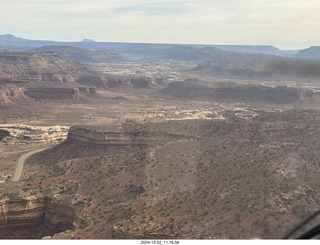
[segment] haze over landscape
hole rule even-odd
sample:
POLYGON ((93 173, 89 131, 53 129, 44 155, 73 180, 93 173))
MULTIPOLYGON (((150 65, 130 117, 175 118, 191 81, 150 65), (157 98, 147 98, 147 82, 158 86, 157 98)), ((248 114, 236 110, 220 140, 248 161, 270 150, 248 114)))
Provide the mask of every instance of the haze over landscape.
POLYGON ((149 1, 141 0, 108 2, 99 0, 87 1, 34 0, 27 2, 15 0, 3 3, 0 19, 0 162, 0 239, 170 239, 171 244, 178 244, 177 239, 270 239, 297 238, 306 232, 304 226, 289 235, 291 230, 320 209, 319 181, 320 133, 320 36, 316 31, 320 25, 318 1, 257 1, 253 0, 199 1, 149 1))
POLYGON ((7 1, 1 0, 2 12, 0 19, 0 29, 3 34, 12 33, 18 36, 31 39, 66 41, 78 41, 87 38, 102 42, 128 42, 149 43, 210 44, 273 45, 281 49, 296 50, 318 45, 320 40, 320 34, 315 30, 319 29, 320 22, 319 11, 319 2, 315 0, 306 1, 296 0, 275 1, 271 0, 266 1, 246 0, 237 1, 233 0, 218 1, 204 0, 189 0, 161 1, 157 0, 109 1, 94 0, 89 2, 82 0, 75 1, 45 0, 41 1, 33 0, 27 2, 19 0, 7 1))

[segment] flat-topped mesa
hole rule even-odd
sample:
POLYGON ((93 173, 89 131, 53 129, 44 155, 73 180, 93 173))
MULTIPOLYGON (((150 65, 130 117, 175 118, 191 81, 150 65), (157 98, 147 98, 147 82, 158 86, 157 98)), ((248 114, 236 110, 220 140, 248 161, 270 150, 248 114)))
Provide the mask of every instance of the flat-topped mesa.
POLYGON ((57 86, 58 85, 68 85, 72 86, 83 85, 89 85, 99 87, 104 87, 104 77, 101 73, 87 69, 87 68, 77 63, 53 53, 37 53, 15 52, 0 52, 0 84, 10 84, 18 86, 24 86, 28 85, 36 87, 40 86, 51 85, 57 86))
POLYGON ((75 80, 74 74, 80 70, 77 64, 75 64, 55 54, 39 54, 16 52, 9 52, 7 53, 1 53, 0 58, 0 63, 2 66, 0 70, 1 77, 0 81, 5 81, 9 83, 28 83, 32 81, 38 82, 42 81, 69 82, 74 83, 76 79, 75 80), (71 74, 67 71, 72 71, 72 74, 71 74))
POLYGON ((68 131, 67 139, 59 144, 42 152, 34 154, 26 161, 31 164, 36 162, 51 165, 61 161, 84 157, 99 156, 105 155, 109 152, 117 152, 135 149, 147 149, 159 144, 163 144, 173 138, 175 139, 188 137, 175 132, 163 132, 157 128, 157 124, 147 123, 137 123, 127 119, 125 122, 119 123, 118 121, 115 123, 104 125, 93 125, 71 126, 68 131))
POLYGON ((128 130, 126 129, 120 130, 109 128, 96 128, 88 126, 72 126, 69 130, 66 142, 71 143, 100 146, 102 147, 107 146, 147 146, 150 142, 150 138, 149 133, 140 129, 134 130, 128 130))

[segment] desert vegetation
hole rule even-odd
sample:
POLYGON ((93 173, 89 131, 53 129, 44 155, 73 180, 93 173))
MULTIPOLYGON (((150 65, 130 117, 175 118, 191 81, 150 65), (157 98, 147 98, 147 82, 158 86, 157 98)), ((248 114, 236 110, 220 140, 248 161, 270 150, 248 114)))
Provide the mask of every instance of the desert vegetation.
MULTIPOLYGON (((67 231, 43 233, 54 238, 105 239, 221 239, 282 238, 288 231, 319 208, 319 133, 319 97, 317 61, 270 56, 266 54, 245 54, 222 50, 218 48, 180 47, 142 45, 116 48, 121 54, 105 50, 88 50, 84 47, 46 47, 26 52, 0 52, 0 180, 4 193, 1 198, 9 200, 13 194, 23 200, 44 197, 51 201, 69 207, 72 211, 72 225, 68 224, 67 231), (21 157, 24 153, 46 148, 40 152, 32 155, 25 161, 20 181, 16 183, 9 182, 21 157)), ((22 235, 28 239, 28 231, 22 235)), ((40 217, 43 213, 34 212, 40 217)), ((44 225, 39 223, 38 230, 44 225)))

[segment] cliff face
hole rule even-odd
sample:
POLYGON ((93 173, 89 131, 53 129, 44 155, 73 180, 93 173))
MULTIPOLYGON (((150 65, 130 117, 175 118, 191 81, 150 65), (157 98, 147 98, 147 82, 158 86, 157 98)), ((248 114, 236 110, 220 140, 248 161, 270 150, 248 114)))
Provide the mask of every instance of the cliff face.
POLYGON ((166 86, 168 84, 168 80, 164 78, 158 78, 139 76, 135 76, 137 77, 108 77, 107 79, 106 86, 110 88, 121 87, 133 88, 137 89, 150 88, 162 86, 166 86))
POLYGON ((65 71, 72 68, 73 72, 77 69, 76 65, 63 59, 57 55, 51 54, 43 54, 21 53, 5 53, 0 55, 0 59, 1 69, 0 73, 1 75, 1 82, 17 83, 35 81, 48 81, 71 82, 75 82, 74 78, 65 71))
POLYGON ((8 131, 0 129, 0 141, 5 137, 11 134, 8 132, 8 131))
POLYGON ((104 130, 78 126, 72 126, 69 130, 67 138, 67 142, 70 143, 90 145, 94 145, 98 147, 113 146, 145 146, 150 143, 150 140, 147 133, 139 130, 135 131, 117 130, 108 129, 104 130))
POLYGON ((0 107, 7 107, 15 104, 23 99, 29 99, 28 97, 38 100, 42 100, 81 99, 96 96, 96 92, 95 87, 104 87, 105 78, 100 74, 94 71, 91 71, 72 61, 64 58, 52 53, 47 53, 39 54, 35 53, 9 52, 0 52, 0 107))
POLYGON ((65 141, 59 144, 54 147, 37 154, 32 155, 28 160, 28 162, 42 162, 49 165, 58 163, 57 162, 69 159, 94 156, 102 155, 113 152, 126 151, 129 149, 146 149, 152 145, 167 142, 170 137, 178 138, 183 137, 175 134, 168 134, 161 132, 157 132, 145 125, 136 124, 128 124, 124 123, 119 125, 108 125, 100 127, 90 126, 73 126, 69 128, 67 138, 65 141))
POLYGON ((72 84, 76 84, 100 86, 104 86, 101 74, 90 70, 72 61, 53 53, 30 53, 8 52, 0 52, 0 84, 13 84, 17 85, 26 84, 40 84, 38 83, 46 84, 55 83, 72 84))
POLYGON ((92 97, 96 95, 96 90, 94 87, 82 86, 83 87, 73 88, 29 88, 25 90, 24 94, 29 97, 39 100, 45 100, 43 99, 51 100, 72 99, 77 99, 83 97, 92 97))
POLYGON ((91 97, 96 97, 97 95, 95 87, 87 86, 80 86, 78 87, 69 88, 61 87, 54 87, 56 88, 48 87, 41 87, 35 88, 37 87, 23 88, 15 88, 4 90, 0 93, 0 107, 7 107, 14 104, 19 101, 23 99, 27 99, 27 97, 32 98, 38 100, 71 100, 75 101, 91 97))
POLYGON ((82 127, 76 127, 74 126, 69 129, 67 140, 69 142, 83 144, 92 144, 104 146, 109 145, 128 145, 132 142, 130 136, 121 134, 120 132, 101 132, 86 128, 82 127))
POLYGON ((0 91, 0 107, 4 107, 9 105, 13 103, 17 100, 24 97, 24 89, 18 88, 14 89, 11 89, 0 91))
POLYGON ((46 236, 50 236, 63 231, 73 229, 73 222, 75 217, 75 213, 74 209, 66 205, 53 202, 51 198, 45 196, 43 197, 35 197, 23 198, 17 196, 13 197, 9 197, 3 198, 0 202, 0 238, 15 238, 19 239, 28 238, 38 239, 46 236))

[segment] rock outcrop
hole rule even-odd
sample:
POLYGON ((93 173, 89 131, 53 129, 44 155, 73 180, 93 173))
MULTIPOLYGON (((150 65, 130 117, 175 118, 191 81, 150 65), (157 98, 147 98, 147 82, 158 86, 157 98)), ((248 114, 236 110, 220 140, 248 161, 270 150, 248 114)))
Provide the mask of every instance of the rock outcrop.
POLYGON ((114 62, 125 61, 125 59, 120 55, 119 54, 108 51, 96 50, 89 50, 71 46, 43 46, 43 47, 35 49, 32 51, 39 53, 51 52, 59 55, 66 58, 71 59, 77 62, 90 63, 101 63, 114 62))
POLYGON ((65 100, 78 101, 89 98, 94 98, 98 96, 95 87, 89 86, 67 87, 60 86, 56 87, 37 87, 17 88, 7 89, 0 92, 0 107, 8 107, 24 99, 32 98, 36 100, 65 100))
POLYGON ((126 135, 120 132, 112 131, 106 131, 90 129, 91 128, 73 126, 69 130, 67 138, 67 142, 81 144, 86 144, 102 146, 108 146, 106 145, 115 146, 121 146, 130 145, 132 142, 130 135, 126 135))
POLYGON ((37 100, 56 100, 75 99, 79 99, 89 97, 93 97, 97 95, 95 87, 85 86, 80 86, 82 87, 74 88, 49 88, 45 87, 41 88, 29 88, 24 91, 24 94, 29 97, 33 98, 37 100))
POLYGON ((46 196, 38 197, 33 197, 23 198, 15 195, 13 196, 2 196, 0 203, 0 239, 6 239, 10 238, 21 239, 29 238, 38 239, 47 236, 52 236, 57 233, 74 228, 73 223, 75 216, 75 212, 73 208, 63 204, 53 202, 52 199, 46 196))
POLYGON ((122 124, 120 128, 115 128, 111 126, 103 128, 102 127, 80 126, 73 126, 69 128, 68 134, 66 142, 69 143, 82 144, 89 145, 97 147, 118 146, 146 146, 151 143, 150 138, 150 132, 140 127, 138 128, 123 128, 122 124))
POLYGON ((153 128, 149 127, 145 125, 136 123, 132 121, 133 122, 126 122, 117 124, 101 126, 88 126, 90 125, 74 126, 70 127, 68 131, 67 139, 54 147, 33 155, 29 158, 27 162, 42 162, 49 165, 64 160, 85 157, 104 155, 108 152, 114 152, 125 151, 129 149, 146 149, 154 145, 166 142, 171 138, 183 138, 184 136, 173 133, 168 134, 168 133, 157 131, 153 128))
POLYGON ((10 135, 11 134, 7 131, 2 129, 0 129, 0 141, 5 137, 10 135))
POLYGON ((151 88, 155 87, 164 86, 168 84, 168 80, 164 78, 159 78, 140 76, 133 76, 131 77, 108 77, 107 79, 106 86, 110 88, 120 87, 129 88, 141 89, 146 88, 151 88))
POLYGON ((15 88, 13 89, 5 89, 2 91, 0 91, 0 108, 3 107, 5 107, 24 97, 24 94, 25 90, 21 88, 15 88))
POLYGON ((5 52, 0 52, 0 84, 13 84, 17 85, 26 84, 54 84, 58 83, 74 85, 75 84, 100 86, 104 86, 102 75, 94 71, 92 71, 72 61, 53 53, 39 53, 5 52))

